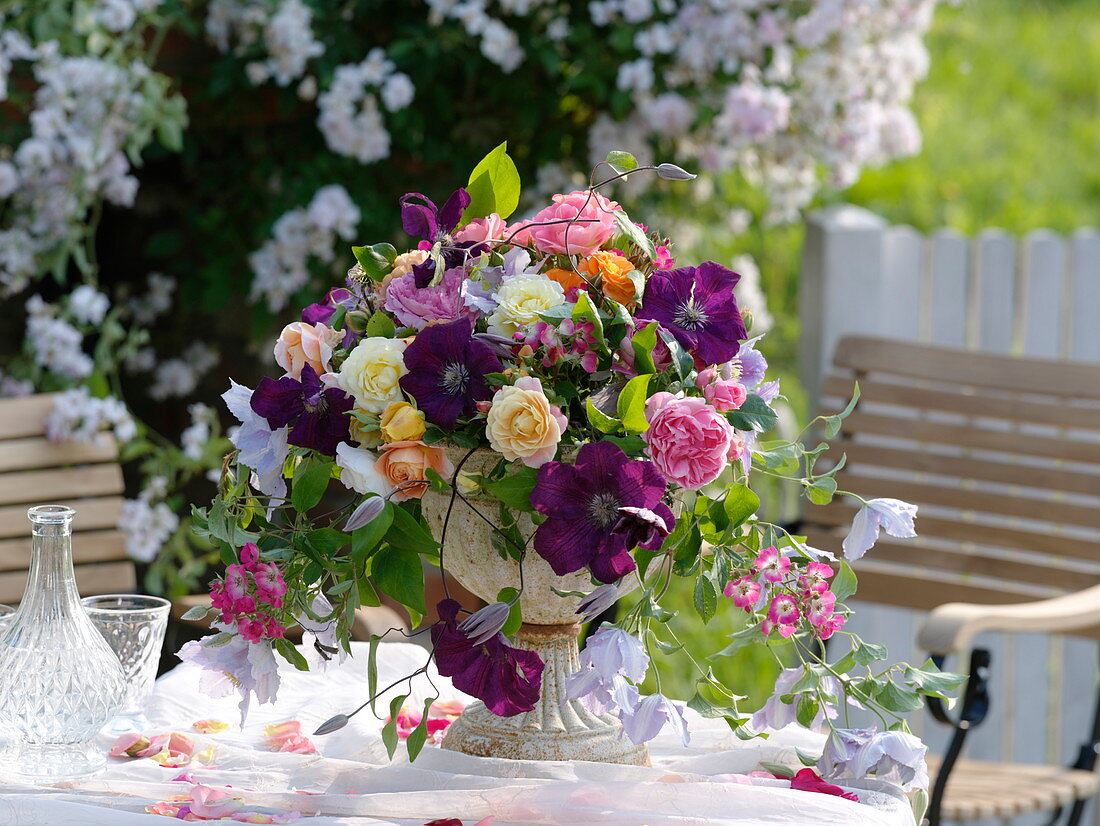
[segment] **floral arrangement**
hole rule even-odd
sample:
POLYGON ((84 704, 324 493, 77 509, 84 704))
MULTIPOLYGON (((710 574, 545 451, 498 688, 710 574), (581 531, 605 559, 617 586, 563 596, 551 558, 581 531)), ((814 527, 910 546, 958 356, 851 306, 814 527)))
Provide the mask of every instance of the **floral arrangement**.
MULTIPOLYGON (((623 577, 639 589, 613 624, 605 624, 589 638, 567 692, 601 713, 617 714, 627 737, 643 743, 667 725, 688 741, 684 702, 640 690, 652 656, 682 654, 698 672, 696 692, 685 704, 705 716, 722 717, 744 738, 793 721, 827 727, 832 735, 819 767, 827 779, 870 773, 909 788, 924 780, 923 749, 899 716, 920 706, 920 695, 942 696, 960 680, 931 666, 882 665, 886 650, 844 631, 856 579, 848 563, 867 552, 880 532, 913 537, 914 506, 892 499, 865 500, 836 488, 840 462, 816 467, 829 444, 763 438, 777 418, 770 405, 780 396, 737 301, 738 274, 712 261, 692 267, 676 261, 671 240, 635 221, 599 191, 614 181, 646 172, 673 182, 694 178, 675 165, 641 166, 626 152, 611 152, 586 189, 560 194, 526 220, 508 223, 519 200, 520 179, 502 143, 441 206, 417 192, 400 199, 402 225, 413 241, 405 252, 385 243, 352 248, 358 261, 345 281, 284 329, 272 349, 283 376, 263 378, 254 390, 233 383, 224 400, 240 422, 214 504, 194 517, 197 528, 218 544, 229 567, 212 589, 219 632, 185 647, 180 657, 208 669, 213 690, 271 701, 278 686, 275 653, 304 669, 308 661, 284 636, 288 625, 301 624, 317 661, 347 653, 353 611, 386 595, 407 608, 415 626, 426 613, 422 560, 447 568, 443 547, 424 522, 420 503, 429 490, 491 522, 496 552, 523 565, 538 555, 560 576, 582 571, 591 586, 581 595, 580 613, 595 619, 618 600, 623 577), (752 480, 776 476, 790 480, 816 505, 844 495, 861 503, 841 561, 760 517, 752 480), (740 711, 735 691, 714 679, 703 658, 728 656, 748 644, 782 644, 785 669, 768 704, 753 716, 740 711), (746 618, 723 652, 688 652, 679 644, 673 613, 661 604, 674 576, 691 580, 696 613, 709 623, 726 600, 746 618), (882 719, 881 731, 849 730, 836 721, 849 705, 870 709, 882 719), (484 472, 463 471, 466 460, 479 451, 495 457, 484 472), (517 528, 524 514, 536 525, 529 537, 517 528), (486 496, 495 505, 489 514, 477 509, 486 496)), ((425 629, 437 671, 502 717, 530 711, 538 699, 544 662, 508 641, 523 620, 519 590, 508 589, 480 610, 445 598, 425 629)), ((431 697, 411 733, 402 693, 394 698, 382 736, 392 752, 401 738, 414 758, 432 731, 431 697)), ((836 435, 848 410, 812 423, 830 438, 836 435)), ((374 638, 368 705, 390 688, 376 685, 374 638)), ((339 715, 317 732, 339 729, 351 715, 339 715)))
POLYGON ((70 389, 51 433, 85 440, 111 430, 132 466, 130 499, 119 523, 135 560, 153 563, 145 587, 175 596, 198 587, 213 557, 192 531, 186 501, 224 450, 201 384, 220 358, 204 314, 244 296, 253 305, 255 338, 269 336, 272 316, 294 306, 336 263, 336 248, 362 228, 383 238, 394 228, 388 199, 422 163, 442 179, 465 171, 482 150, 484 113, 524 109, 531 127, 523 148, 524 163, 537 180, 530 202, 578 185, 585 169, 614 147, 627 144, 643 160, 659 152, 730 174, 716 178, 737 188, 726 200, 743 204, 747 188, 765 193, 751 213, 740 206, 729 214, 735 235, 745 236, 750 221, 792 220, 822 186, 848 186, 863 168, 916 152, 921 138, 907 104, 928 66, 922 39, 937 0, 892 0, 869 7, 861 0, 727 4, 690 0, 612 0, 558 5, 507 0, 389 4, 362 0, 335 5, 317 0, 218 0, 197 4, 142 0, 11 3, 0 12, 0 298, 26 303, 23 346, 13 337, 0 364, 0 397, 70 389), (190 423, 142 421, 151 401, 186 398, 195 403, 190 423), (424 111, 457 125, 447 141, 430 141, 424 111), (165 159, 186 183, 186 198, 163 187, 165 159), (124 234, 128 241, 121 256, 105 239, 124 234), (239 246, 225 237, 224 226, 241 227, 239 246), (447 80, 469 79, 461 96, 447 80), (527 93, 532 86, 547 90, 537 101, 527 93))

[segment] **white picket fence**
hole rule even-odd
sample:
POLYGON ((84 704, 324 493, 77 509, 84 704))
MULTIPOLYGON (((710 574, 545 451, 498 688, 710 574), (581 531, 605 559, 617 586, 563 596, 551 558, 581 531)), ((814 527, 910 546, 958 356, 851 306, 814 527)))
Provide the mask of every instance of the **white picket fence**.
MULTIPOLYGON (((858 207, 840 205, 817 212, 808 217, 801 285, 801 367, 803 380, 814 407, 837 341, 846 334, 866 334, 1007 353, 1100 363, 1100 231, 1082 228, 1068 237, 1039 229, 1019 239, 993 228, 970 238, 945 228, 925 236, 908 226, 891 226, 883 218, 858 207)), ((966 757, 983 760, 1071 763, 1090 724, 1097 691, 1097 646, 1087 641, 1034 634, 1016 635, 984 634, 975 643, 992 649, 994 678, 991 717, 969 737, 966 757)), ((913 640, 922 615, 914 611, 857 603, 853 630, 888 645, 893 660, 920 657, 913 640)), ((948 731, 921 712, 910 723, 936 753, 943 751, 948 731)), ((1011 820, 1013 826, 1045 823, 1044 817, 1011 820)), ((1100 805, 1093 803, 1090 822, 1100 825, 1100 805)), ((948 664, 965 671, 966 662, 948 664)))

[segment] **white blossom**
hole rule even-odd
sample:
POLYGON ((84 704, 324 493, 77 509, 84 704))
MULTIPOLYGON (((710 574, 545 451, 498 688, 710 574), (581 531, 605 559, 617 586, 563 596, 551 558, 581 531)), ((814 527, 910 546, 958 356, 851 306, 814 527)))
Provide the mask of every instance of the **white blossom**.
POLYGON ((200 403, 193 403, 187 408, 192 422, 181 434, 181 445, 185 457, 193 461, 200 461, 204 454, 206 446, 211 437, 211 427, 214 415, 213 410, 207 405, 200 403))
POLYGON ((137 427, 123 402, 112 396, 101 398, 92 397, 85 386, 59 393, 45 419, 46 437, 52 441, 76 441, 86 443, 108 445, 112 436, 117 443, 127 443, 137 436, 137 427))
POLYGON ((179 517, 165 502, 153 502, 155 489, 147 488, 138 498, 125 500, 122 505, 117 526, 125 535, 124 543, 128 555, 134 559, 143 562, 150 562, 154 560, 164 545, 179 527, 179 517))
POLYGON ((110 307, 109 299, 90 284, 83 284, 74 289, 68 298, 68 310, 77 321, 86 324, 96 325, 103 321, 110 307))
POLYGON ((173 397, 182 397, 191 394, 196 389, 201 378, 217 364, 218 358, 217 352, 207 344, 200 342, 194 342, 184 351, 181 357, 165 360, 155 370, 153 383, 149 389, 149 395, 156 400, 163 400, 173 397))
POLYGON ((36 295, 27 301, 28 317, 26 327, 26 338, 36 363, 46 369, 58 375, 73 379, 84 379, 92 373, 94 366, 92 358, 82 351, 83 335, 76 328, 56 315, 56 307, 47 304, 36 295))

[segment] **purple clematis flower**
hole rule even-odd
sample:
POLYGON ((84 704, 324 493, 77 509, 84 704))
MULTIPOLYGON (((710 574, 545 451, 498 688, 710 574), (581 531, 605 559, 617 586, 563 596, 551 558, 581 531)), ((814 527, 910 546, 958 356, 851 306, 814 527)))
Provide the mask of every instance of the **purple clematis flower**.
POLYGON ((636 318, 641 327, 645 321, 656 321, 674 337, 695 358, 697 366, 727 363, 739 353, 739 342, 748 337, 734 294, 734 288, 740 279, 740 275, 714 262, 706 262, 697 267, 687 267, 655 272, 647 282, 642 304, 636 318))
POLYGON ((504 636, 499 634, 477 645, 458 628, 456 620, 460 605, 455 600, 440 601, 437 608, 441 621, 431 629, 435 661, 440 675, 452 678, 455 687, 482 700, 488 709, 498 716, 509 717, 532 710, 539 698, 544 663, 535 652, 512 647, 504 636))
POLYGON ((485 379, 485 374, 502 370, 502 364, 489 346, 473 337, 473 324, 468 318, 461 318, 448 323, 432 325, 420 331, 404 353, 404 363, 409 372, 399 380, 401 389, 413 397, 428 421, 447 428, 453 427, 459 418, 473 413, 477 401, 489 400, 493 393, 485 379))
POLYGON ((251 398, 251 408, 259 415, 265 418, 273 429, 292 426, 287 439, 289 444, 309 448, 330 456, 335 455, 337 445, 349 438, 349 418, 346 414, 353 407, 353 399, 341 390, 332 388, 326 389, 312 366, 306 363, 302 369, 300 382, 287 375, 279 379, 262 378, 251 398))
MULTIPOLYGON (((302 322, 311 324, 322 323, 327 324, 335 313, 338 306, 342 306, 347 310, 357 309, 357 301, 351 292, 344 288, 333 288, 326 295, 322 302, 309 305, 302 310, 301 317, 302 322)), ((343 347, 352 348, 360 337, 349 327, 344 327, 343 347)))
POLYGON ((433 242, 451 233, 458 224, 465 209, 471 201, 471 195, 463 188, 458 188, 440 208, 422 193, 406 193, 400 200, 402 226, 407 234, 433 242), (415 203, 416 199, 423 203, 415 203))
POLYGON ((560 576, 587 567, 599 581, 607 583, 616 581, 637 567, 629 552, 636 546, 651 549, 659 547, 664 538, 660 530, 635 530, 637 517, 629 512, 624 515, 622 508, 645 509, 660 519, 667 533, 676 524, 673 512, 661 501, 666 489, 666 481, 653 464, 645 460, 630 460, 620 447, 611 442, 601 441, 583 445, 574 464, 552 461, 542 465, 530 500, 535 510, 549 518, 536 529, 533 546, 560 576), (633 524, 620 528, 624 519, 633 524))

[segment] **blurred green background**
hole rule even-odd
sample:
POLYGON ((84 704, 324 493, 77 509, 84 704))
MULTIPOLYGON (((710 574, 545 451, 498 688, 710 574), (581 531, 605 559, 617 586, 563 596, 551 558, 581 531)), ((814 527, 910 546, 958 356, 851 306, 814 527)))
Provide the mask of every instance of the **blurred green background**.
MULTIPOLYGON (((916 157, 865 173, 852 190, 828 200, 859 204, 895 223, 910 224, 923 231, 946 225, 969 234, 993 225, 1018 234, 1045 226, 1064 233, 1080 226, 1100 227, 1100 7, 1095 0, 966 0, 957 6, 941 6, 926 44, 931 54, 930 75, 917 91, 913 107, 924 136, 924 150, 916 157)), ((698 254, 722 260, 744 251, 755 255, 760 266, 764 291, 776 322, 765 347, 775 373, 784 378, 784 391, 798 409, 803 403, 794 381, 798 329, 797 296, 802 234, 801 226, 773 228, 730 242, 723 214, 713 213, 697 248, 698 254)), ((740 627, 736 611, 729 605, 705 627, 693 610, 689 583, 679 582, 681 592, 671 591, 667 604, 681 611, 672 626, 690 651, 717 651, 725 647, 724 637, 740 627)), ((771 689, 778 667, 771 656, 757 648, 711 662, 717 676, 733 690, 749 696, 744 708, 755 709, 771 689)), ((691 697, 694 679, 686 663, 674 656, 657 658, 663 691, 673 697, 691 697)))

